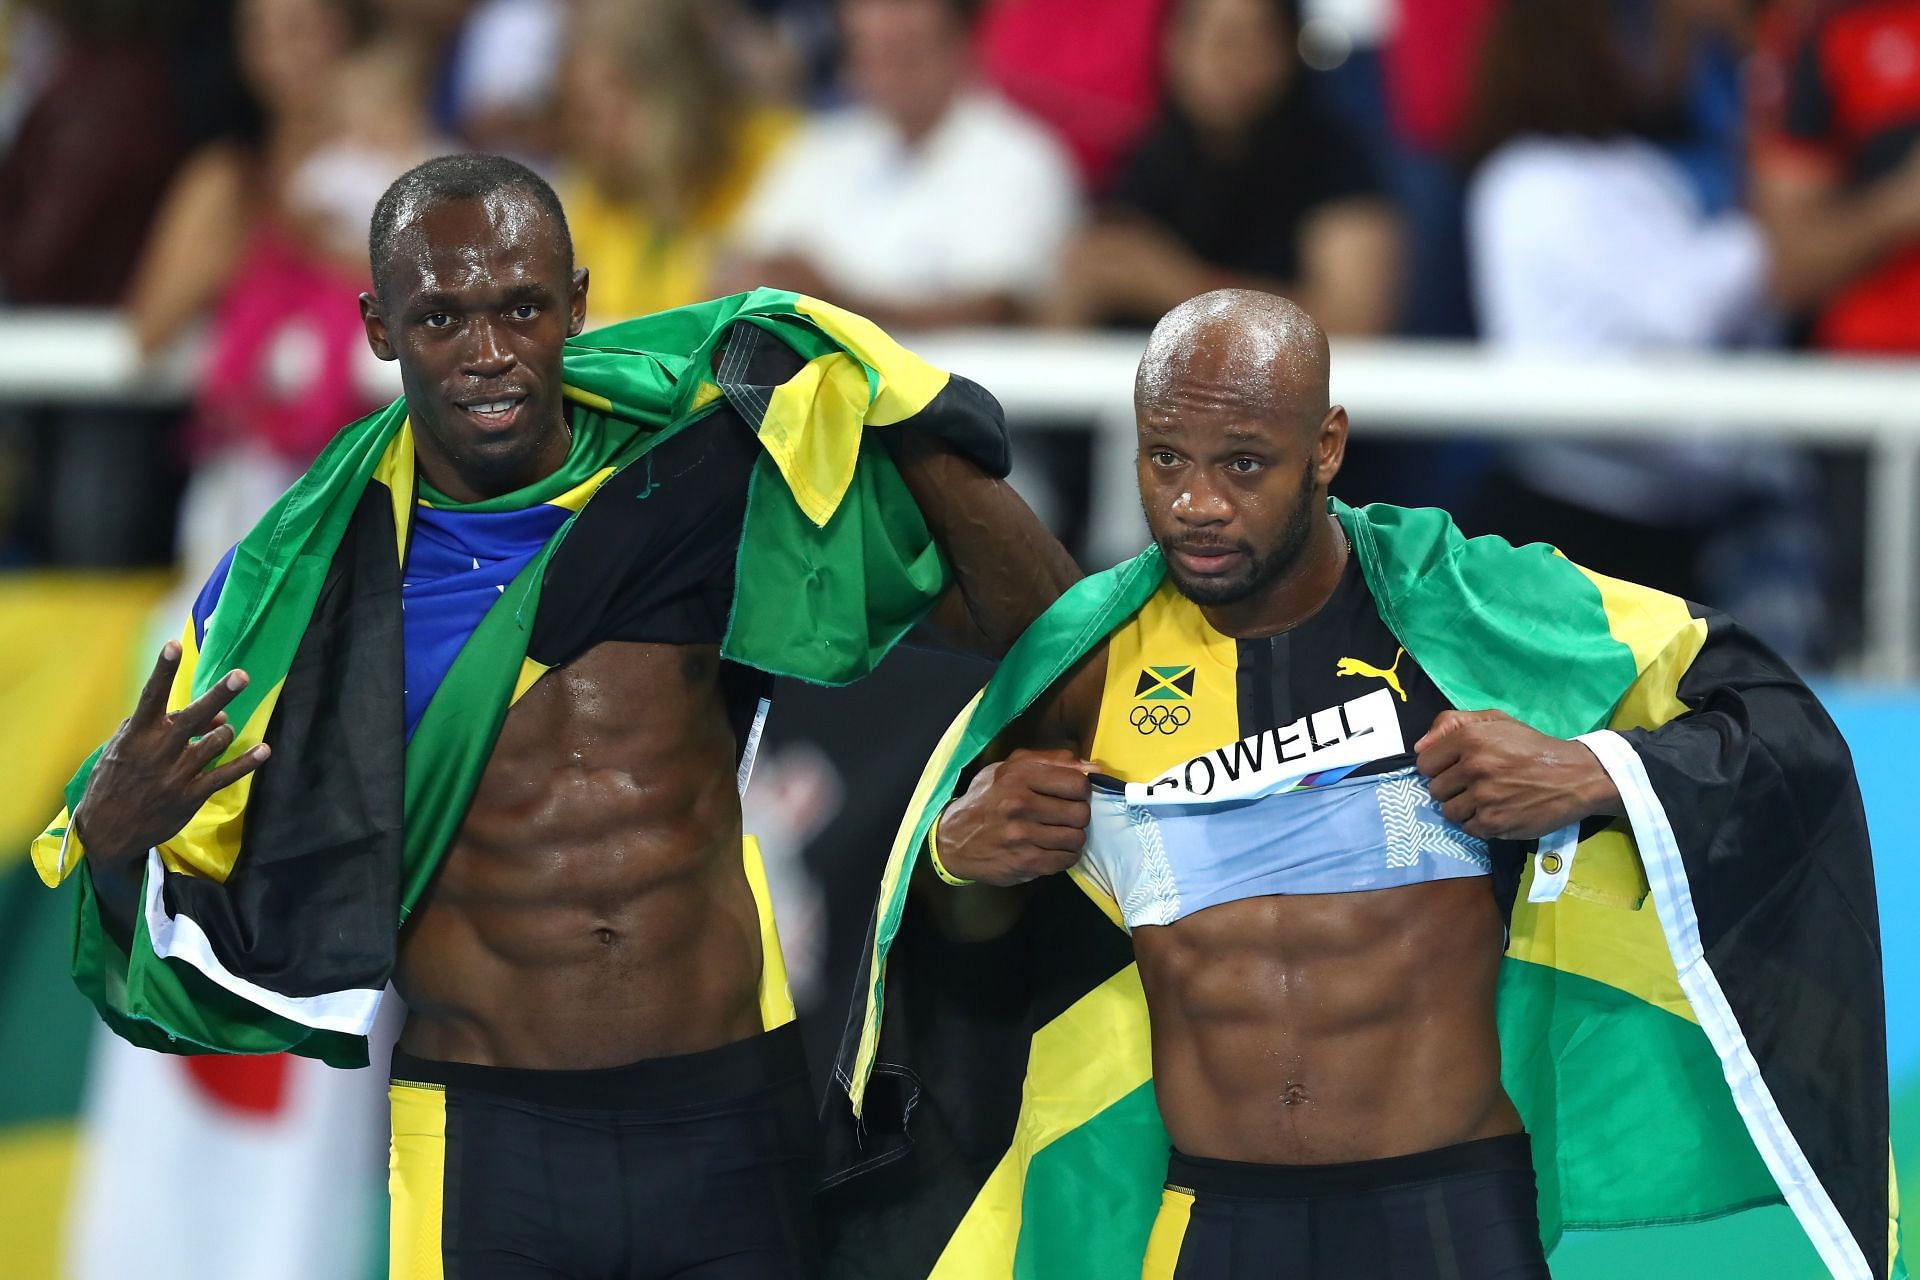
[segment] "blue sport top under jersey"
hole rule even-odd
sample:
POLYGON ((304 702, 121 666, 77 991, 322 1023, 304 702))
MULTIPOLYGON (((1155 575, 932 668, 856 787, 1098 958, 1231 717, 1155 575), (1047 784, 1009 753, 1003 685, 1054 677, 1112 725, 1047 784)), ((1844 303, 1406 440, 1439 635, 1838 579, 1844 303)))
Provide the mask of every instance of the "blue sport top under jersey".
MULTIPOLYGON (((516 511, 488 512, 441 510, 421 503, 416 510, 402 585, 405 680, 405 730, 409 739, 464 643, 492 605, 572 513, 564 507, 542 504, 516 511)), ((196 641, 204 644, 206 626, 230 571, 233 551, 229 549, 196 599, 193 611, 196 641)))

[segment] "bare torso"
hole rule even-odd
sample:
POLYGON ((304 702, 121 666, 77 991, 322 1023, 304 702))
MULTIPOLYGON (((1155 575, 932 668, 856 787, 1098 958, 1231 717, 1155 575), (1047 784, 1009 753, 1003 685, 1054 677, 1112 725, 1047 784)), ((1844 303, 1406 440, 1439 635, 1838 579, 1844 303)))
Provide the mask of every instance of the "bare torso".
POLYGON ((1133 939, 1150 1013, 1156 1088, 1163 1117, 1176 1147, 1192 1156, 1278 1164, 1337 1163, 1406 1154, 1520 1130, 1520 1121, 1499 1084, 1499 1049, 1494 1026, 1494 990, 1502 949, 1502 921, 1484 878, 1344 894, 1258 897, 1212 907, 1168 925, 1136 928, 1133 939))
POLYGON ((556 1069, 600 1067, 717 1047, 760 1031, 758 992, 761 956, 756 907, 743 870, 734 737, 722 698, 716 647, 603 643, 537 682, 509 712, 466 819, 435 879, 403 932, 396 984, 409 1009, 401 1046, 418 1056, 501 1066, 556 1069))
MULTIPOLYGON (((1149 1010, 1156 1095, 1175 1147, 1190 1156, 1276 1164, 1338 1163, 1383 1158, 1521 1130, 1521 1121, 1502 1087, 1494 1011, 1495 987, 1504 946, 1504 922, 1486 879, 1475 877, 1354 893, 1260 896, 1210 907, 1166 925, 1138 927, 1131 935, 1149 1010)), ((1032 724, 1042 742, 1089 754, 1107 670, 1104 650, 1077 669, 1032 724)))

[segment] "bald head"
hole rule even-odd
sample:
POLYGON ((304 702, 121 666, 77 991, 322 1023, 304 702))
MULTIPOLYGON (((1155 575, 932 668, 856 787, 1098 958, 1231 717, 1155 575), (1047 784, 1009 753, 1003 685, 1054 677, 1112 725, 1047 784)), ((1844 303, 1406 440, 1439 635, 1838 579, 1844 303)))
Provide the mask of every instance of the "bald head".
POLYGON ((1292 302, 1277 295, 1246 289, 1221 289, 1196 296, 1169 311, 1153 329, 1136 375, 1136 407, 1163 406, 1176 399, 1199 398, 1215 404, 1237 404, 1261 418, 1283 417, 1314 426, 1329 408, 1329 353, 1326 337, 1314 319, 1292 302))

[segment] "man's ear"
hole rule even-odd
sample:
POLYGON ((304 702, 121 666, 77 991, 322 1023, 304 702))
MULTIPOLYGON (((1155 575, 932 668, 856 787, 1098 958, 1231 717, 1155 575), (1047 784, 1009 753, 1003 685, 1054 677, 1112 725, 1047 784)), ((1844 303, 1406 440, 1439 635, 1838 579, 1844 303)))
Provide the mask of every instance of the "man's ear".
POLYGON ((359 306, 368 343, 374 354, 383 361, 396 360, 396 354, 388 333, 386 323, 380 312, 378 300, 373 293, 360 293, 359 306))
POLYGON ((1315 463, 1317 483, 1322 488, 1329 486, 1343 464, 1349 429, 1348 416, 1343 406, 1335 405, 1330 408, 1320 423, 1315 443, 1315 463))
POLYGON ((580 267, 574 270, 570 294, 570 315, 568 337, 578 336, 583 330, 586 321, 589 278, 588 268, 580 267))

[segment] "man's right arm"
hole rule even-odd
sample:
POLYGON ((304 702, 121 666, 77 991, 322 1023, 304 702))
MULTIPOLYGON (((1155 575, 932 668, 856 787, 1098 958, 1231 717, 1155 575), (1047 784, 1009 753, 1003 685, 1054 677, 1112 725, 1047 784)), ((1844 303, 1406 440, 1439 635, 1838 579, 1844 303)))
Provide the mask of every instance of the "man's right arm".
POLYGON ((211 796, 257 768, 270 754, 264 742, 216 768, 209 768, 231 744, 235 733, 223 709, 249 680, 243 671, 231 671, 211 690, 178 712, 167 712, 167 701, 182 656, 179 642, 166 643, 133 712, 104 747, 69 824, 85 853, 86 867, 108 923, 123 944, 130 938, 137 913, 145 852, 177 834, 211 796))

